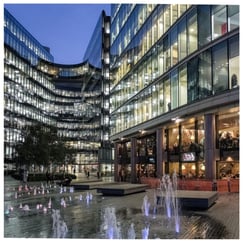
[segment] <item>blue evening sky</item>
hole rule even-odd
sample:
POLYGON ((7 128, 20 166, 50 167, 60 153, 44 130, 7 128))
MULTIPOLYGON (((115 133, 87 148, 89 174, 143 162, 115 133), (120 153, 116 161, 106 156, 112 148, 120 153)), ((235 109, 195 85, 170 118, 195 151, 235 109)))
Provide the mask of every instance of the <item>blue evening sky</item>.
POLYGON ((90 40, 97 22, 102 11, 105 10, 106 14, 110 16, 110 4, 104 2, 104 4, 100 3, 93 3, 89 4, 79 3, 73 3, 69 4, 65 3, 43 4, 14 4, 5 3, 4 6, 33 36, 43 45, 49 47, 56 63, 67 64, 76 64, 83 61, 84 51, 85 53, 89 40, 90 40))

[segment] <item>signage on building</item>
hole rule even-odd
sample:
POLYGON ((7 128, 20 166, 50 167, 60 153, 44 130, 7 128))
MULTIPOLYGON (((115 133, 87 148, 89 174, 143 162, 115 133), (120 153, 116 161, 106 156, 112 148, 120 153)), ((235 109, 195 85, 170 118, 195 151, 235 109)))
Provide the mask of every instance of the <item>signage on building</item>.
POLYGON ((181 153, 181 161, 183 162, 187 162, 196 161, 196 156, 195 152, 184 152, 186 153, 181 153))

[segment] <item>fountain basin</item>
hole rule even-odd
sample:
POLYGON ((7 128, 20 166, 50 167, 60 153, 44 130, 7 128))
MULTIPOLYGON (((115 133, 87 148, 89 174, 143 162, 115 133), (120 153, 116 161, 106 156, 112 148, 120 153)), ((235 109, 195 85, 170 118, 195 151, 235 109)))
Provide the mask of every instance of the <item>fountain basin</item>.
POLYGON ((144 192, 145 190, 149 188, 150 187, 146 184, 140 184, 122 183, 118 183, 116 184, 111 184, 98 188, 97 189, 97 193, 101 193, 104 195, 121 196, 127 195, 140 192, 144 192))
POLYGON ((178 190, 177 193, 177 197, 179 200, 182 207, 186 208, 203 209, 207 209, 211 207, 216 201, 218 198, 218 192, 214 191, 196 191, 178 190))
MULTIPOLYGON (((182 190, 177 190, 175 194, 179 202, 181 207, 185 208, 202 209, 202 210, 210 208, 216 201, 218 198, 218 192, 214 191, 202 191, 182 190)), ((162 198, 162 197, 157 195, 157 199, 159 202, 162 198)))

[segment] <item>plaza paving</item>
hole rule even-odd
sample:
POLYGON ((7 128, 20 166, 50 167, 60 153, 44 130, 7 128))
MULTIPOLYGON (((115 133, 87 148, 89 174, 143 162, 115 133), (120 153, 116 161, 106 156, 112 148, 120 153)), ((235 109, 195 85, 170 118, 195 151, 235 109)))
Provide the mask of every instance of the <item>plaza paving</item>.
MULTIPOLYGON (((213 232, 204 237, 200 234, 195 235, 190 227, 178 238, 185 239, 206 238, 210 239, 219 236, 219 239, 240 239, 239 228, 240 215, 239 204, 239 193, 219 193, 219 197, 215 204, 207 210, 195 211, 189 210, 185 212, 194 216, 194 226, 199 228, 207 218, 213 219, 213 224, 208 225, 213 228, 210 232, 213 232), (198 214, 201 216, 197 218, 198 214)), ((35 219, 36 215, 28 213, 27 217, 23 214, 7 218, 8 217, 4 217, 4 238, 50 238, 51 231, 50 227, 51 221, 51 215, 41 217, 37 215, 39 218, 35 219), (41 229, 37 228, 41 225, 41 229)), ((79 211, 80 207, 77 203, 71 202, 74 204, 65 210, 67 215, 65 219, 69 225, 72 220, 72 226, 69 227, 69 233, 67 238, 96 238, 92 235, 92 231, 97 231, 100 226, 96 221, 96 216, 93 211, 91 213, 92 207, 87 208, 83 211, 79 211), (88 232, 81 233, 79 228, 75 230, 75 227, 80 224, 81 228, 83 223, 88 223, 90 216, 90 223, 88 232), (81 224, 78 220, 85 214, 87 218, 81 224)), ((139 211, 145 194, 153 197, 154 190, 148 188, 146 192, 138 193, 120 197, 105 197, 101 196, 94 190, 89 190, 96 198, 97 205, 102 203, 107 206, 116 205, 117 210, 124 213, 131 209, 139 211)), ((38 200, 38 199, 45 200, 41 193, 32 200, 30 195, 23 195, 21 199, 20 198, 16 199, 13 188, 17 188, 20 183, 8 176, 4 178, 4 206, 6 211, 7 204, 17 208, 22 201, 23 205, 28 202, 32 209, 38 200)), ((44 197, 46 201, 51 196, 59 201, 65 194, 60 194, 59 189, 53 192, 50 188, 49 195, 44 197)), ((81 192, 73 192, 72 196, 77 202, 81 192)), ((31 182, 30 185, 40 184, 40 182, 31 182)), ((87 191, 82 191, 83 195, 86 195, 87 191)), ((80 179, 85 180, 85 178, 80 179)))

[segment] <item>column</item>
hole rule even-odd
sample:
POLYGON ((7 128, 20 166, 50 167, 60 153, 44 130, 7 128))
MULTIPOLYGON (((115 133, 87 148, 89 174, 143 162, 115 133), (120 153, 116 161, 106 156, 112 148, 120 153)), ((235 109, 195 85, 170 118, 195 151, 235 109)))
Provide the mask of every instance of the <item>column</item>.
POLYGON ((136 183, 137 181, 136 169, 137 157, 137 139, 135 138, 131 138, 131 183, 136 183))
POLYGON ((156 174, 158 178, 161 178, 164 173, 163 168, 163 145, 164 129, 162 128, 160 128, 156 130, 156 165, 157 169, 156 174))
POLYGON ((119 143, 116 142, 114 146, 115 148, 115 153, 114 158, 115 156, 114 161, 114 181, 118 182, 120 180, 119 175, 118 167, 119 159, 119 151, 118 146, 119 148, 119 143))
POLYGON ((215 122, 215 115, 210 113, 211 114, 205 114, 204 118, 205 132, 205 141, 204 150, 205 156, 204 154, 205 162, 205 175, 206 179, 216 179, 216 150, 215 143, 216 139, 215 122))

